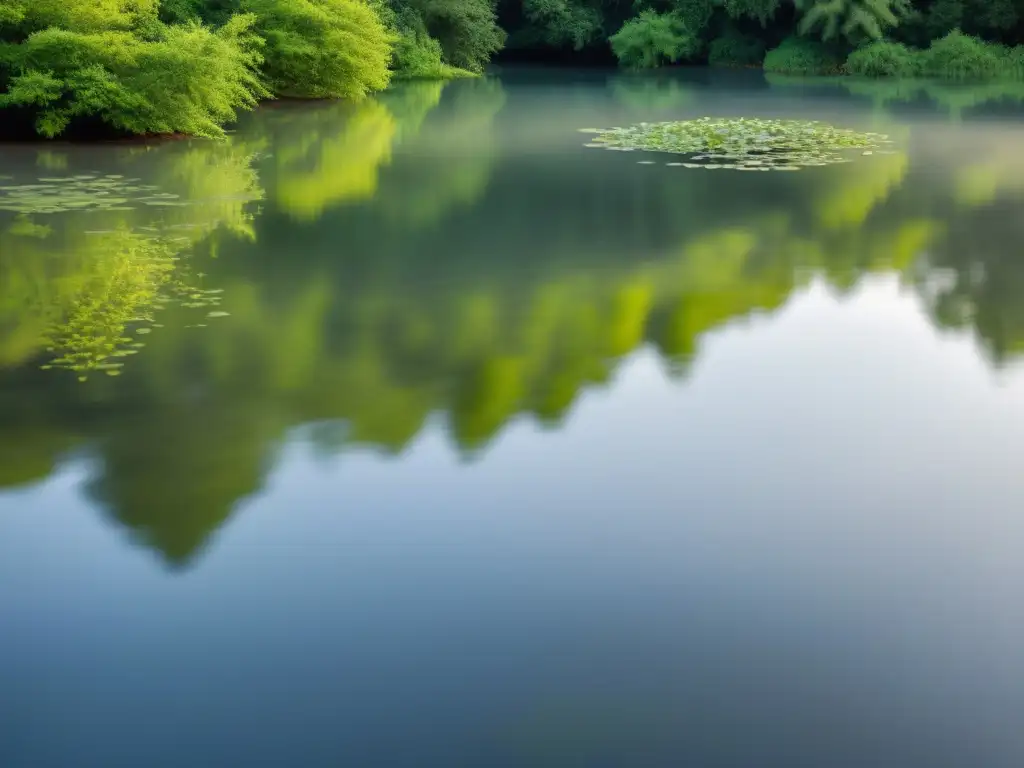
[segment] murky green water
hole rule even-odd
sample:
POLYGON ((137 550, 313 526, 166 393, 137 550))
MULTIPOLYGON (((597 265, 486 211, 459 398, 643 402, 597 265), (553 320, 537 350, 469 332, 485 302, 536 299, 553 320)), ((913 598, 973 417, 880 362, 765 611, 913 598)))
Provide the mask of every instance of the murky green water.
POLYGON ((801 768, 1017 768, 1024 763, 1024 472, 1024 115, 1016 88, 811 83, 696 71, 670 78, 516 70, 489 81, 407 85, 363 105, 277 105, 246 119, 230 142, 0 148, 0 766, 27 766, 783 766, 801 768), (666 166, 677 157, 590 149, 577 129, 706 116, 811 119, 891 136, 893 152, 794 173, 745 173, 666 166))

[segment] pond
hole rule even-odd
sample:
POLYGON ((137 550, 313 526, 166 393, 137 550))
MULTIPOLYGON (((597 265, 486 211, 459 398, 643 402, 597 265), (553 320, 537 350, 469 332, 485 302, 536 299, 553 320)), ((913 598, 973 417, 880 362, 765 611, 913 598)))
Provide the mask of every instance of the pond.
POLYGON ((601 71, 510 69, 477 81, 405 84, 362 104, 278 104, 243 120, 228 141, 0 147, 0 766, 67 766, 659 766, 831 768, 1018 768, 1024 764, 1024 471, 1024 91, 1018 87, 804 80, 699 70, 646 78, 601 71), (662 151, 605 151, 580 131, 703 118, 810 121, 887 137, 887 149, 788 174, 688 167, 662 151))

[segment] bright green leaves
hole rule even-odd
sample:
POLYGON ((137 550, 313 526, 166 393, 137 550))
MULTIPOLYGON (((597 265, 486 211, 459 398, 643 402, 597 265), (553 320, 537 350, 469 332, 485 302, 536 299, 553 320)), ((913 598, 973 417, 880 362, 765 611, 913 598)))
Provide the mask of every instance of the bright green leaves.
POLYGON ((310 98, 361 98, 369 92, 386 88, 390 77, 388 67, 391 57, 391 36, 372 7, 363 0, 243 0, 243 9, 255 14, 257 31, 266 41, 264 71, 273 91, 280 95, 310 98))
POLYGON ((157 19, 158 0, 0 0, 0 23, 20 23, 29 32, 55 27, 82 32, 96 32, 112 30, 132 30, 157 19))
POLYGON ((258 68, 262 60, 251 16, 236 16, 216 32, 195 22, 167 27, 156 20, 156 3, 148 0, 90 2, 42 0, 24 16, 24 28, 37 28, 19 44, 6 44, 0 62, 0 76, 6 69, 10 75, 6 93, 0 93, 0 108, 15 108, 33 116, 38 134, 51 139, 62 134, 78 119, 98 120, 114 132, 140 134, 186 134, 211 137, 223 136, 221 125, 234 119, 238 110, 253 108, 259 99, 270 95, 259 81, 258 68))
POLYGON ((653 11, 644 11, 636 18, 628 22, 610 40, 613 51, 623 66, 636 69, 654 68, 669 62, 673 63, 698 53, 701 46, 699 38, 692 33, 679 17, 673 14, 660 14, 653 11))
POLYGON ((0 0, 0 30, 4 27, 12 27, 21 23, 25 19, 27 5, 26 0, 0 0))

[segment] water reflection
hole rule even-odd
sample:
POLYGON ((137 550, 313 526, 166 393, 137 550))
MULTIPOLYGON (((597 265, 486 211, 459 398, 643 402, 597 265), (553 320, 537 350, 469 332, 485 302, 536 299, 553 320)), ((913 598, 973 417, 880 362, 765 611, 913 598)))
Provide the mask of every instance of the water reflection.
POLYGON ((923 107, 931 111, 942 113, 954 122, 1003 107, 1019 106, 1024 100, 1024 84, 1018 80, 1010 80, 985 83, 972 83, 941 81, 925 79, 892 79, 886 78, 862 79, 843 76, 831 77, 803 77, 770 73, 764 76, 772 88, 793 89, 806 92, 828 92, 849 94, 867 100, 877 112, 884 114, 900 113, 900 107, 923 107))
MULTIPOLYGON (((896 273, 918 296, 938 327, 969 329, 997 364, 1024 348, 1024 266, 1006 246, 1020 241, 1019 180, 1012 151, 1017 135, 999 127, 944 128, 907 121, 890 125, 901 151, 800 174, 688 174, 665 166, 637 167, 635 158, 583 151, 570 124, 560 145, 513 153, 519 121, 500 122, 509 94, 494 80, 450 84, 413 84, 361 105, 289 106, 266 109, 242 125, 229 142, 130 147, 102 151, 44 150, 11 171, 7 195, 50 175, 109 179, 118 204, 88 211, 64 191, 60 210, 7 210, 0 221, 0 482, 8 489, 44 479, 68 452, 82 451, 98 459, 88 495, 175 567, 192 563, 213 531, 261 487, 280 446, 298 425, 318 424, 310 438, 328 454, 360 445, 399 454, 437 413, 457 450, 475 456, 518 416, 559 426, 585 390, 606 385, 626 358, 646 344, 658 350, 669 373, 684 379, 708 332, 754 314, 775 311, 817 274, 841 295, 869 273, 896 273)), ((609 84, 610 101, 677 106, 691 103, 688 87, 617 80, 609 84)))

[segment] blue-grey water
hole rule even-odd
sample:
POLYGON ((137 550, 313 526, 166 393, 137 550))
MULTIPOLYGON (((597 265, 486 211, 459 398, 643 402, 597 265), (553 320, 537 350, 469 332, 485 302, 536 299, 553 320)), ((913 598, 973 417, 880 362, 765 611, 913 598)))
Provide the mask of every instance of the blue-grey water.
POLYGON ((693 70, 667 77, 515 69, 478 81, 406 84, 358 105, 273 105, 242 121, 228 142, 0 147, 0 767, 237 766, 700 766, 704 768, 1018 768, 1024 764, 1024 367, 1024 116, 1018 87, 803 81, 693 70), (707 115, 810 119, 891 135, 894 152, 795 173, 745 173, 666 166, 671 157, 588 149, 580 129, 707 115))

